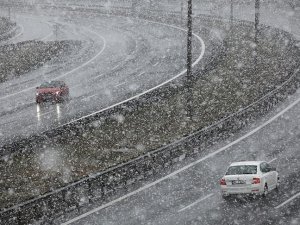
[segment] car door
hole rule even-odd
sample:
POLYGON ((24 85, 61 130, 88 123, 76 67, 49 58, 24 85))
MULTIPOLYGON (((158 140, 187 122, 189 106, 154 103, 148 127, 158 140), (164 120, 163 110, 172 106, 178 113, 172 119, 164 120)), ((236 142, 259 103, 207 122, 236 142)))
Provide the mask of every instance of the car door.
POLYGON ((261 172, 262 172, 269 189, 270 190, 274 188, 276 184, 276 176, 275 171, 271 171, 271 167, 268 163, 264 162, 263 163, 262 162, 260 166, 261 172))
POLYGON ((266 166, 268 173, 268 174, 270 177, 270 185, 273 185, 269 187, 271 188, 269 189, 274 189, 276 187, 277 183, 277 172, 274 170, 273 170, 271 165, 267 163, 266 162, 266 166))

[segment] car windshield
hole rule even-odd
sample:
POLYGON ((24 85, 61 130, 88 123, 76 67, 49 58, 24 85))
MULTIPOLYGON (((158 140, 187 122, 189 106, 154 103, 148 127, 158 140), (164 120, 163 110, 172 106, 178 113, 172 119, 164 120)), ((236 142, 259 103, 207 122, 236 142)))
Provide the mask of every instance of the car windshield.
POLYGON ((39 88, 54 88, 63 86, 62 82, 58 81, 52 81, 50 82, 45 82, 39 86, 41 87, 39 88))
POLYGON ((257 166, 255 165, 240 165, 238 166, 233 166, 229 167, 226 173, 226 175, 230 175, 247 174, 256 174, 257 172, 257 166))

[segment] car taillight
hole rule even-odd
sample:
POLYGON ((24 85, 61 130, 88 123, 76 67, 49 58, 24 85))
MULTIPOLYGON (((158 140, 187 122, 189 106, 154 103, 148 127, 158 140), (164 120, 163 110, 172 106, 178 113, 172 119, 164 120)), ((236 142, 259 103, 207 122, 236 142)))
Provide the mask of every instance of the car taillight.
POLYGON ((226 185, 226 182, 224 178, 220 180, 220 185, 226 185))
POLYGON ((252 184, 259 184, 260 182, 260 178, 253 178, 252 184))

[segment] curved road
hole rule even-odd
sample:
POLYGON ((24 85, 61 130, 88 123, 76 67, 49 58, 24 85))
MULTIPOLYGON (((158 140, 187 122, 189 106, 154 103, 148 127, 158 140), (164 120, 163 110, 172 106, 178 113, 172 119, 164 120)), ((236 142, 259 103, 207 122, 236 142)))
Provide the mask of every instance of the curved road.
MULTIPOLYGON (((73 224, 89 225, 98 224, 193 224, 210 225, 221 224, 258 224, 262 225, 285 224, 300 224, 300 144, 299 140, 300 134, 300 90, 278 107, 256 123, 236 134, 229 139, 218 143, 214 146, 200 153, 196 159, 188 159, 170 170, 168 175, 151 180, 135 187, 135 191, 125 193, 120 197, 100 206, 95 206, 92 210, 74 215, 67 215, 54 222, 62 225, 73 224), (221 197, 218 183, 230 162, 244 160, 266 160, 276 167, 279 172, 281 180, 279 192, 272 192, 264 199, 239 198, 226 202, 221 197)), ((300 30, 299 23, 294 24, 293 34, 297 35, 300 30)))
MULTIPOLYGON (((221 142, 199 154, 196 159, 188 159, 172 168, 166 176, 157 178, 135 187, 135 191, 125 193, 120 197, 99 207, 95 205, 93 209, 84 213, 79 213, 65 216, 59 220, 55 221, 55 224, 146 224, 213 224, 262 224, 300 224, 300 144, 299 140, 300 134, 300 90, 274 110, 251 126, 234 135, 230 139, 221 142), (227 166, 233 161, 241 160, 265 160, 276 166, 281 178, 280 188, 278 192, 272 192, 265 198, 252 199, 242 198, 226 202, 221 198, 218 181, 223 175, 227 166)), ((299 34, 300 28, 296 22, 293 31, 295 35, 299 34)))
MULTIPOLYGON (((0 113, 0 146, 20 137, 24 137, 50 129, 69 122, 73 120, 123 101, 159 85, 175 76, 182 74, 185 70, 185 62, 186 48, 185 43, 186 32, 179 28, 162 24, 136 20, 126 19, 119 17, 97 17, 85 18, 73 16, 69 19, 54 17, 27 15, 19 14, 16 19, 20 29, 19 34, 10 41, 15 42, 26 40, 57 40, 69 39, 82 41, 82 49, 68 56, 49 62, 45 66, 18 79, 0 84, 0 102, 1 106, 0 113), (61 79, 66 81, 70 88, 71 101, 63 104, 46 104, 39 106, 34 103, 35 97, 35 87, 45 80, 52 80, 61 79)), ((194 40, 194 61, 198 62, 203 56, 205 44, 199 37, 194 40)))
MULTIPOLYGON (((125 194, 121 197, 100 206, 95 206, 91 211, 73 216, 74 212, 61 218, 54 224, 197 224, 300 224, 300 156, 299 152, 300 122, 300 93, 299 91, 259 121, 235 135, 228 140, 221 142, 199 154, 196 159, 188 159, 172 168, 170 174, 155 181, 148 181, 134 191, 125 194), (237 199, 227 202, 221 198, 218 183, 230 162, 240 160, 265 160, 276 166, 280 174, 281 180, 279 192, 271 192, 266 199, 237 199)), ((53 123, 44 121, 57 121, 56 125, 65 120, 57 115, 67 114, 71 116, 79 112, 72 114, 74 107, 83 104, 81 108, 93 111, 94 104, 85 104, 91 102, 98 102, 105 105, 104 98, 116 100, 120 89, 127 90, 128 94, 146 84, 141 84, 140 79, 147 80, 146 74, 160 74, 152 71, 155 67, 178 73, 183 67, 175 69, 175 65, 167 66, 174 60, 167 60, 164 66, 155 63, 162 63, 167 58, 165 53, 171 51, 167 49, 159 49, 152 58, 149 49, 149 38, 144 38, 151 29, 137 34, 141 38, 135 39, 137 25, 132 21, 125 21, 115 18, 118 22, 111 27, 107 27, 107 18, 102 18, 97 25, 93 24, 93 30, 100 31, 107 43, 100 41, 96 38, 89 42, 97 46, 94 56, 106 45, 118 52, 119 48, 114 48, 114 44, 110 43, 111 40, 120 40, 120 38, 113 39, 114 35, 120 35, 127 40, 128 46, 136 46, 129 49, 133 52, 132 57, 141 55, 146 57, 138 57, 126 60, 128 47, 124 47, 123 58, 112 59, 111 51, 105 51, 98 61, 87 68, 81 69, 87 74, 88 80, 81 76, 82 71, 77 71, 69 81, 72 88, 78 85, 79 89, 73 89, 72 100, 66 107, 60 105, 58 112, 54 106, 53 113, 47 110, 53 106, 46 107, 46 111, 39 111, 41 118, 41 127, 46 127, 53 123), (102 72, 98 63, 107 63, 106 71, 102 72), (100 83, 90 82, 94 78, 97 82, 98 76, 101 81, 100 83), (127 85, 135 84, 139 87, 133 88, 127 85), (142 78, 135 80, 140 73, 142 78), (145 50, 138 51, 138 46, 145 50), (159 60, 155 61, 160 51, 159 60), (126 62, 120 66, 118 62, 126 62), (128 24, 133 23, 132 28, 128 24), (73 104, 74 99, 78 99, 73 104)), ((78 26, 87 27, 90 22, 86 21, 77 21, 78 26)), ((85 33, 80 29, 74 28, 76 35, 84 37, 85 33)), ((155 76, 154 80, 148 82, 153 85, 158 80, 162 83, 161 76, 155 76)), ((155 27, 154 37, 159 32, 160 27, 155 27)), ((45 69, 45 73, 54 69, 50 67, 45 69)), ((183 59, 178 56, 177 60, 182 63, 183 59)), ((155 42, 159 48, 162 43, 155 42)), ((39 120, 37 115, 33 113, 35 119, 39 120)), ((37 124, 32 125, 35 129, 37 124)), ((80 113, 86 114, 84 110, 80 113)), ((179 49, 176 44, 175 49, 179 49)), ((28 99, 33 97, 28 95, 28 99)))
POLYGON ((195 159, 190 159, 173 169, 170 174, 153 182, 149 181, 135 191, 125 194, 121 197, 101 206, 95 208, 72 219, 73 215, 56 222, 66 221, 62 225, 71 224, 89 225, 98 224, 200 224, 262 224, 300 224, 300 218, 300 144, 299 140, 300 134, 300 91, 260 121, 237 134, 229 140, 224 141, 203 152, 195 159), (281 180, 279 192, 270 192, 266 199, 260 198, 255 199, 239 198, 226 202, 221 198, 218 181, 223 175, 230 162, 243 160, 265 160, 277 167, 281 180))

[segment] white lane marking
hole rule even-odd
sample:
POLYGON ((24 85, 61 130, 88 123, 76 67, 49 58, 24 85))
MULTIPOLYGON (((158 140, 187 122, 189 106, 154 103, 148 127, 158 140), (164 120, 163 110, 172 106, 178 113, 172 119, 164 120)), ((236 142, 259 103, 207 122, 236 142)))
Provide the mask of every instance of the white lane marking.
MULTIPOLYGON (((52 30, 49 34, 40 39, 42 41, 46 40, 47 39, 54 34, 53 33, 52 30)), ((46 22, 47 25, 48 23, 49 27, 52 27, 52 24, 50 22, 46 22)))
POLYGON ((96 76, 92 79, 95 79, 103 76, 105 74, 100 74, 96 76))
MULTIPOLYGON (((57 128, 70 124, 83 119, 94 115, 107 110, 113 108, 122 104, 130 101, 148 93, 160 87, 161 87, 170 82, 185 74, 187 70, 186 69, 184 70, 175 76, 168 80, 160 84, 141 93, 131 97, 125 100, 110 106, 98 111, 92 113, 74 120, 73 120, 58 127, 57 128)), ((192 67, 193 67, 200 62, 200 61, 203 57, 205 52, 205 44, 201 37, 200 37, 196 34, 193 33, 194 36, 200 41, 202 48, 201 47, 201 52, 199 56, 196 60, 192 65, 192 67)), ((156 22, 148 21, 146 22, 151 22, 155 24, 158 24, 174 28, 174 29, 178 29, 187 32, 185 29, 171 25, 160 23, 156 22)))
POLYGON ((24 31, 24 27, 22 25, 18 25, 19 28, 20 26, 21 30, 18 34, 7 40, 2 43, 7 44, 12 43, 12 41, 16 39, 20 36, 23 35, 24 31))
POLYGON ((114 70, 121 66, 121 64, 120 64, 116 65, 116 66, 111 69, 114 70))
POLYGON ((94 97, 98 95, 97 94, 93 94, 95 95, 88 96, 82 99, 82 101, 85 101, 86 100, 94 97))
POLYGON ((193 203, 177 211, 180 212, 181 212, 187 209, 192 207, 197 204, 213 196, 215 194, 212 193, 208 195, 202 198, 201 198, 193 203))
POLYGON ((106 47, 107 43, 106 44, 106 39, 102 36, 101 36, 97 33, 91 30, 85 29, 87 31, 91 31, 89 32, 93 33, 101 39, 102 39, 103 43, 103 46, 101 50, 92 58, 86 62, 70 71, 66 73, 54 78, 54 80, 64 77, 82 68, 87 65, 93 61, 102 54, 106 47))
POLYGON ((8 40, 6 43, 10 42, 16 39, 20 36, 23 35, 24 31, 24 27, 21 25, 18 26, 21 28, 20 34, 19 32, 16 36, 15 36, 8 40))
MULTIPOLYGON (((106 42, 105 38, 101 36, 97 33, 91 30, 88 30, 92 33, 93 33, 101 39, 102 39, 103 43, 103 46, 101 50, 92 58, 86 62, 70 71, 66 72, 66 73, 54 78, 53 80, 57 80, 58 79, 66 76, 82 68, 87 65, 93 61, 99 56, 102 54, 106 47, 106 42)), ((31 90, 35 88, 35 85, 34 87, 30 87, 22 90, 22 91, 17 92, 1 97, 0 96, 0 100, 5 99, 12 96, 25 92, 31 90)), ((85 30, 87 30, 86 28, 85 30)))
POLYGON ((84 84, 80 83, 78 84, 77 84, 73 86, 72 85, 72 89, 74 89, 84 84))
POLYGON ((273 159, 269 161, 268 162, 268 163, 272 163, 274 161, 278 159, 276 158, 273 159))
POLYGON ((295 199, 295 198, 300 197, 300 192, 296 194, 284 202, 279 205, 274 208, 277 209, 278 209, 289 203, 295 199))
MULTIPOLYGON (((120 60, 122 61, 121 63, 116 65, 116 66, 111 69, 111 71, 115 70, 116 69, 122 65, 123 63, 123 62, 127 62, 130 57, 131 59, 131 55, 127 55, 127 56, 124 60, 120 60)), ((103 76, 104 74, 105 73, 98 75, 92 78, 95 79, 96 79, 103 76)), ((137 45, 137 41, 135 39, 134 42, 135 40, 135 45, 137 45)), ((137 50, 133 51, 136 52, 136 51, 137 50)), ((108 27, 107 25, 106 27, 108 27)))
POLYGON ((45 113, 41 113, 40 116, 44 116, 54 112, 54 110, 52 110, 50 111, 45 113))
POLYGON ((220 153, 240 142, 245 139, 254 134, 274 121, 292 108, 300 102, 300 98, 299 98, 287 107, 264 123, 243 136, 230 143, 215 151, 189 164, 171 173, 166 176, 159 179, 140 188, 123 196, 116 199, 108 203, 94 209, 90 211, 72 219, 64 223, 61 224, 64 225, 70 224, 83 218, 88 216, 89 215, 108 207, 116 203, 121 201, 138 193, 156 185, 157 184, 170 178, 194 166, 207 159, 211 158, 220 153))
MULTIPOLYGON (((24 33, 24 28, 21 24, 20 26, 21 28, 21 32, 16 36, 9 40, 13 40, 18 37, 24 33)), ((32 17, 24 16, 22 17, 25 18, 30 19, 37 20, 42 23, 45 23, 49 25, 51 23, 47 22, 42 22, 38 19, 32 17)), ((50 33, 46 36, 45 37, 40 39, 41 41, 42 39, 42 41, 46 39, 52 35, 52 32, 50 33)))
POLYGON ((36 88, 34 87, 30 87, 25 89, 24 89, 21 91, 6 95, 7 96, 0 97, 0 100, 5 99, 12 96, 25 92, 36 88))
POLYGON ((145 74, 145 72, 143 72, 137 75, 139 77, 145 74))
POLYGON ((115 88, 123 85, 127 83, 125 82, 121 82, 123 83, 120 83, 116 85, 115 84, 115 88))
POLYGON ((44 41, 47 39, 54 34, 52 32, 50 33, 44 37, 39 40, 44 41))
POLYGON ((155 68, 159 63, 160 62, 157 62, 154 64, 153 65, 155 68))

